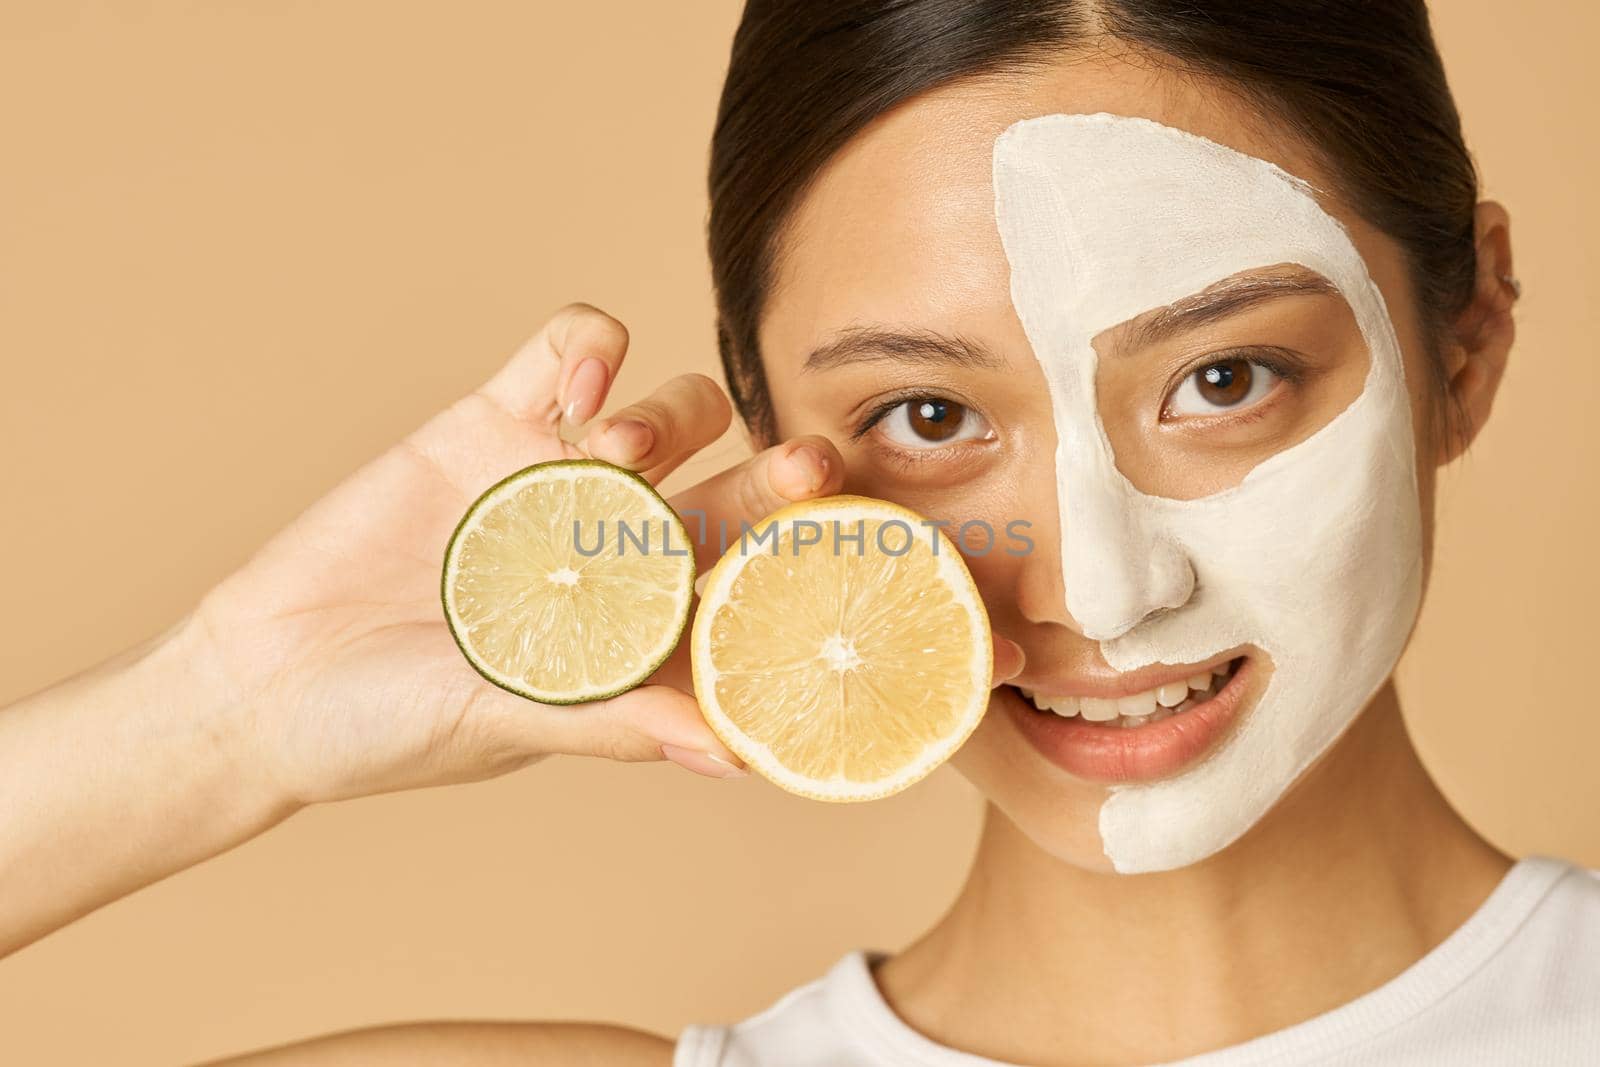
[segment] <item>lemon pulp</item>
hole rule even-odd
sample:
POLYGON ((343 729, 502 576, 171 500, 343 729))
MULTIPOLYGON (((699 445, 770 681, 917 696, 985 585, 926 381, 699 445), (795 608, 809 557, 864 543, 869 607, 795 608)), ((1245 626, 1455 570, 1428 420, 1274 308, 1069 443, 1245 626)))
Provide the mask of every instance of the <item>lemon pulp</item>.
POLYGON ((791 505, 763 521, 776 525, 776 537, 735 545, 711 571, 694 626, 692 643, 696 691, 709 724, 731 750, 785 789, 822 800, 861 800, 887 795, 920 779, 955 751, 975 727, 987 705, 993 660, 988 622, 974 585, 954 545, 914 513, 887 502, 847 496, 791 505))

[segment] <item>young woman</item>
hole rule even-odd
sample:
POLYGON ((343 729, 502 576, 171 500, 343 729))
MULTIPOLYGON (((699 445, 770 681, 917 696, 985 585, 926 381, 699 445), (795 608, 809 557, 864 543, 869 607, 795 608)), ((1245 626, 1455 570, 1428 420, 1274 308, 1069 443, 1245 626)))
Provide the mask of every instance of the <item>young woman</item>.
POLYGON ((335 1035, 242 1057, 234 1063, 568 1063, 714 1065, 1441 1063, 1579 1064, 1600 1061, 1600 881, 1555 858, 1511 859, 1476 835, 1433 786, 1405 732, 1390 675, 1417 617, 1430 555, 1434 477, 1483 427, 1512 342, 1513 277, 1506 212, 1478 191, 1422 5, 1170 0, 767 0, 750 4, 736 38, 712 151, 710 242, 730 400, 712 380, 689 374, 596 421, 628 344, 623 324, 586 305, 561 310, 500 372, 331 492, 162 635, 0 714, 0 952, 17 948, 107 902, 245 840, 312 803, 501 774, 558 752, 674 762, 714 778, 744 773, 701 721, 680 655, 644 688, 579 710, 532 705, 484 683, 462 662, 439 615, 438 562, 453 524, 481 488, 523 464, 580 453, 557 438, 560 420, 589 427, 581 451, 660 478, 725 431, 735 407, 764 451, 672 501, 738 523, 793 501, 847 490, 896 500, 943 520, 1027 521, 1034 551, 970 556, 995 632, 997 687, 987 717, 953 762, 989 799, 972 875, 945 917, 900 954, 860 950, 750 1020, 664 1037, 597 1024, 423 1024, 335 1035))

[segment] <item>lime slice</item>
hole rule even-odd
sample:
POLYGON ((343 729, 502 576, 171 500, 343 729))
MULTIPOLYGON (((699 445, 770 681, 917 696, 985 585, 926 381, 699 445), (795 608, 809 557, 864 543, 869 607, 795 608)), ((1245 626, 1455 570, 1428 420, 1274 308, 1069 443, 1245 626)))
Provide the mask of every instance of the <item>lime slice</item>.
POLYGON ((693 596, 694 566, 691 543, 679 517, 643 477, 598 460, 563 460, 532 465, 496 483, 472 504, 452 535, 445 556, 442 583, 444 613, 454 639, 473 668, 496 685, 542 703, 573 704, 612 696, 641 684, 671 655, 685 628, 693 596))
POLYGON ((785 790, 820 800, 857 801, 887 796, 922 778, 953 754, 974 730, 988 706, 992 668, 991 632, 981 598, 955 544, 915 513, 889 502, 854 496, 838 496, 786 506, 755 526, 758 535, 733 546, 708 574, 691 636, 695 691, 708 724, 729 749, 785 790))

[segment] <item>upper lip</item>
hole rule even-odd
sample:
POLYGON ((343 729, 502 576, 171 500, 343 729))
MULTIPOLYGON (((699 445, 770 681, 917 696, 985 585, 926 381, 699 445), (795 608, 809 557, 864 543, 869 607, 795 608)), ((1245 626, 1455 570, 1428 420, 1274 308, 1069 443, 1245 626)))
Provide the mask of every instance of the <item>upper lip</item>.
POLYGON ((1070 675, 1039 679, 1020 677, 1011 680, 1012 686, 1048 696, 1068 696, 1113 699, 1129 696, 1186 680, 1204 671, 1210 672, 1233 661, 1243 655, 1242 650, 1236 650, 1188 665, 1154 664, 1125 673, 1102 669, 1079 670, 1070 675))

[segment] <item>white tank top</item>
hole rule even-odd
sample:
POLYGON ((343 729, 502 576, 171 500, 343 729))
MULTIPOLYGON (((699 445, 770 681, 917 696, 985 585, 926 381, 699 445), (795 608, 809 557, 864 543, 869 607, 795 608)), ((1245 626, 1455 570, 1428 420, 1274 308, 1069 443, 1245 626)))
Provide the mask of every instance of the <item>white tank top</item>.
MULTIPOLYGON (((1474 914, 1440 944, 1393 980, 1338 1008, 1285 1029, 1227 1048, 1176 1061, 1185 1067, 1316 1064, 1320 1067, 1441 1065, 1515 1065, 1519 1067, 1593 1067, 1600 1064, 1600 874, 1549 857, 1530 857, 1515 864, 1474 914)), ((673 1067, 1018 1067, 939 1045, 901 1021, 884 1000, 868 968, 887 953, 857 949, 844 955, 824 975, 786 994, 760 1013, 729 1026, 689 1025, 679 1035, 673 1067)))

